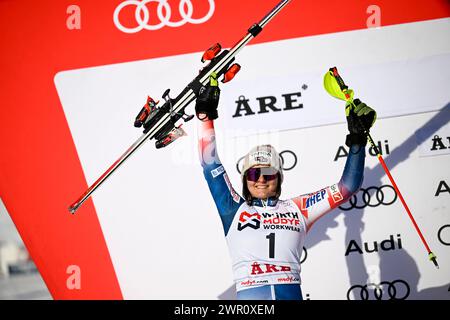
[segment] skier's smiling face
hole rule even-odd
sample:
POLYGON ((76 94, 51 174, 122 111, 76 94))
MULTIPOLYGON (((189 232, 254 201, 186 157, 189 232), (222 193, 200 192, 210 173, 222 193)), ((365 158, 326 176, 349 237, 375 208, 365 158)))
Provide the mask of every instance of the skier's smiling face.
POLYGON ((246 174, 246 179, 247 187, 250 193, 253 198, 265 199, 271 197, 276 196, 277 187, 278 183, 278 175, 276 170, 270 167, 264 166, 256 166, 249 169, 246 174))

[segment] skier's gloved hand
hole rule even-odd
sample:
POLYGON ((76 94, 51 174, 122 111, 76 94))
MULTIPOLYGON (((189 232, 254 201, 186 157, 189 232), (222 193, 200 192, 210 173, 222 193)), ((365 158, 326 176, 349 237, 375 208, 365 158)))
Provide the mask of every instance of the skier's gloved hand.
POLYGON ((372 127, 376 120, 376 111, 370 107, 363 103, 358 99, 355 99, 352 104, 348 102, 346 105, 346 114, 349 133, 346 139, 346 145, 350 147, 353 144, 357 144, 365 146, 367 143, 367 137, 364 128, 368 131, 372 127))
POLYGON ((218 119, 218 114, 217 109, 219 101, 220 95, 220 88, 218 87, 217 74, 212 72, 209 82, 206 86, 201 87, 197 98, 195 108, 196 114, 198 119, 202 121, 218 119))

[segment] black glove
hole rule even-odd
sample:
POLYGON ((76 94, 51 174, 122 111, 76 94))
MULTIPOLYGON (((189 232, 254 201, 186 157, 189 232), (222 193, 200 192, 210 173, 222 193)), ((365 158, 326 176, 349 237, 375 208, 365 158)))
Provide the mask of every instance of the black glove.
POLYGON ((202 121, 209 120, 213 120, 218 118, 218 114, 217 110, 220 96, 220 89, 218 86, 217 75, 213 72, 210 77, 210 81, 207 85, 200 88, 198 96, 196 100, 195 110, 198 119, 202 121))
POLYGON ((346 111, 347 121, 349 133, 346 138, 346 145, 350 147, 353 144, 357 144, 365 146, 367 143, 367 137, 365 133, 365 128, 368 132, 376 120, 376 111, 370 107, 363 103, 358 99, 354 99, 353 103, 346 103, 346 111))

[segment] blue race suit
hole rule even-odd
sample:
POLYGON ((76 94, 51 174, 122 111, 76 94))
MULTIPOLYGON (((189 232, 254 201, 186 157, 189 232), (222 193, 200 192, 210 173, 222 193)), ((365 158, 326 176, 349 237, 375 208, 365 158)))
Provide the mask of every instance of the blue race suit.
POLYGON ((281 200, 277 198, 259 199, 254 199, 250 205, 235 191, 218 156, 216 148, 214 125, 212 119, 204 122, 200 122, 198 127, 199 153, 204 175, 214 200, 222 222, 228 247, 232 262, 233 273, 238 299, 249 299, 268 300, 281 299, 302 300, 300 272, 300 263, 306 234, 317 220, 325 214, 348 200, 354 193, 358 191, 362 183, 365 157, 365 147, 352 144, 345 166, 343 174, 339 182, 314 192, 298 196, 288 200, 281 200))

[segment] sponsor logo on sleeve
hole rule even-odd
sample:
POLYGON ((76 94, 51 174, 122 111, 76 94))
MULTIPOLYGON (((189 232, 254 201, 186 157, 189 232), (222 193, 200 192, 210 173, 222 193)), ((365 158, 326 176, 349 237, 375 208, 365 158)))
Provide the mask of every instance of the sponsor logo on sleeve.
POLYGON ((331 185, 329 189, 330 191, 331 197, 334 203, 337 203, 343 200, 343 197, 341 193, 337 184, 333 184, 335 185, 331 185))
POLYGON ((215 169, 211 170, 212 177, 215 178, 223 173, 225 170, 222 164, 221 166, 220 166, 215 169))
POLYGON ((301 207, 301 211, 306 210, 313 205, 318 203, 322 201, 325 198, 326 190, 324 189, 314 193, 313 193, 302 198, 301 207))

